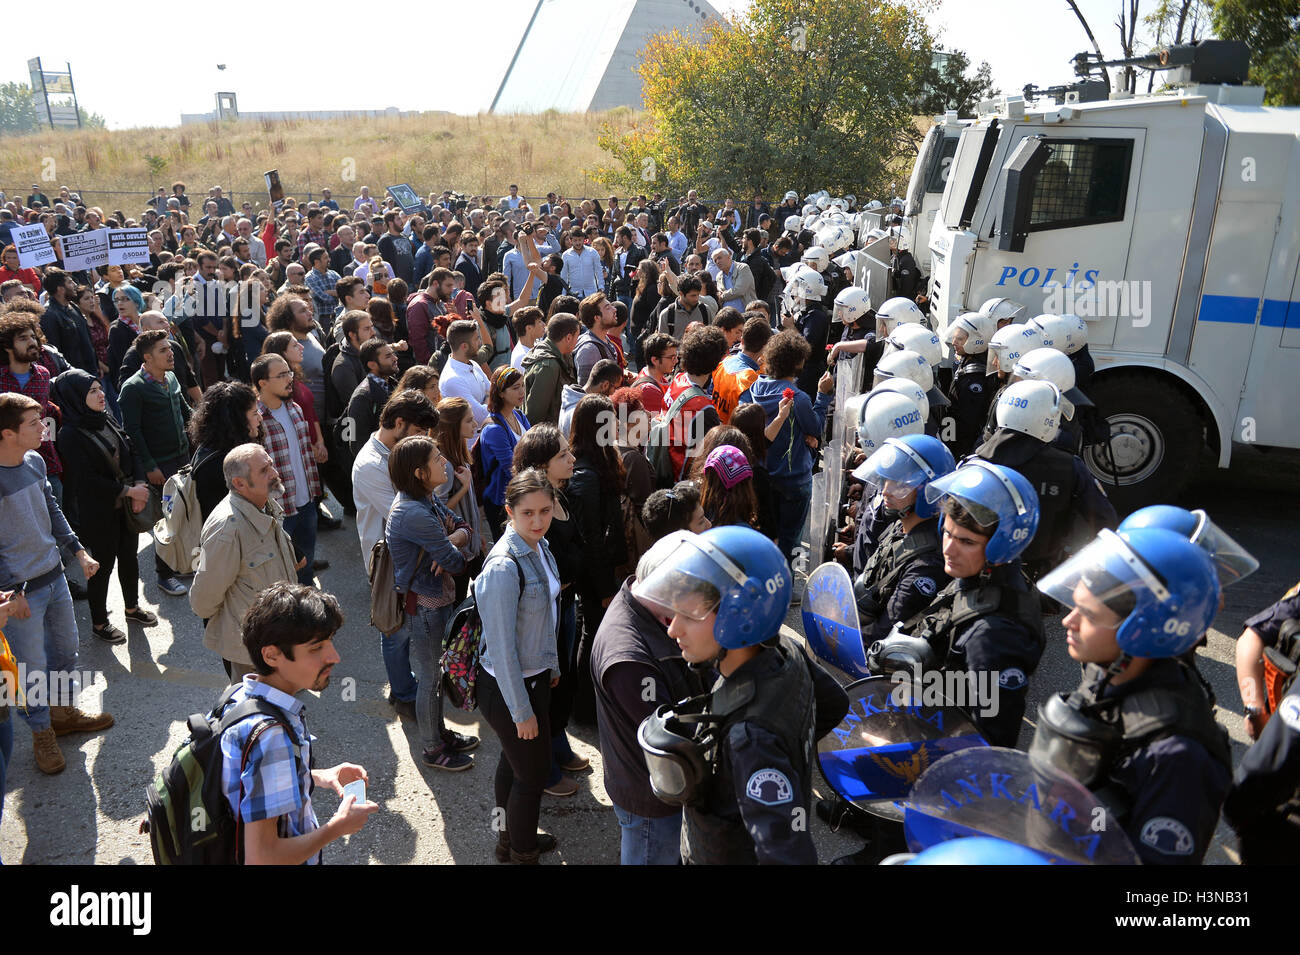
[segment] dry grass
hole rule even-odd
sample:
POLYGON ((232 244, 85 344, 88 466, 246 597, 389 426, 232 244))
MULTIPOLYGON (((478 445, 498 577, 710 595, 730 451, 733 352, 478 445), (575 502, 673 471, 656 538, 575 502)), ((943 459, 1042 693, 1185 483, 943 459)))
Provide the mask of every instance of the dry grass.
POLYGON ((615 114, 562 114, 552 112, 527 116, 463 116, 429 113, 421 116, 365 119, 262 121, 114 131, 52 132, 0 140, 0 184, 12 194, 27 195, 29 183, 39 181, 48 196, 64 184, 91 203, 137 213, 145 197, 176 180, 185 181, 192 199, 199 199, 213 183, 260 206, 267 204, 263 172, 277 167, 288 195, 304 199, 329 186, 337 199, 351 198, 363 184, 382 197, 384 187, 405 181, 422 193, 448 188, 470 194, 503 195, 514 181, 525 195, 542 195, 551 190, 573 197, 600 195, 603 191, 584 172, 610 159, 596 144, 600 124, 615 114), (53 182, 41 177, 53 159, 53 182))

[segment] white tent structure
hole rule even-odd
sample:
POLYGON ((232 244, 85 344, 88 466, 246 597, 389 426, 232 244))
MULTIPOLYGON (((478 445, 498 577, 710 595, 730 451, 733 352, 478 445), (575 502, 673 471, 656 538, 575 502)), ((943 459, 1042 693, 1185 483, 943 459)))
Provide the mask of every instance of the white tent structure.
POLYGON ((641 52, 650 36, 674 29, 697 32, 704 23, 722 18, 707 0, 539 0, 489 110, 495 113, 537 113, 552 109, 562 112, 600 111, 620 106, 642 108, 641 82, 634 70, 641 52))

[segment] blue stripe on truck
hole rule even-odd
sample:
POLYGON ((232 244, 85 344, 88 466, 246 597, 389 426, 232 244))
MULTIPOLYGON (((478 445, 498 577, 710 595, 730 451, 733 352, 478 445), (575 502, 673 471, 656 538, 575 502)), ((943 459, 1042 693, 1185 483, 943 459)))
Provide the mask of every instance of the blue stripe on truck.
MULTIPOLYGON (((1253 325, 1259 302, 1257 298, 1207 294, 1202 296, 1198 320, 1206 322, 1253 325)), ((1265 299, 1260 316, 1261 327, 1286 328, 1288 312, 1293 310, 1292 324, 1300 324, 1300 302, 1265 299)))

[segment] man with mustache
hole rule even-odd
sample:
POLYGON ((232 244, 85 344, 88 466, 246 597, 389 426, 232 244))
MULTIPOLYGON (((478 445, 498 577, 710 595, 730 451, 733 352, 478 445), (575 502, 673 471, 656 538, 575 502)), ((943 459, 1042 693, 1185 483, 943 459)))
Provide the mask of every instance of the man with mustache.
POLYGON ((241 620, 263 591, 275 583, 295 582, 297 562, 291 540, 283 525, 283 510, 279 502, 285 488, 268 452, 258 443, 239 444, 225 456, 222 469, 230 492, 209 515, 201 532, 200 560, 189 594, 192 608, 205 623, 204 645, 221 656, 227 675, 233 680, 264 670, 254 664, 244 642, 241 620))
POLYGON ((359 831, 378 806, 364 796, 344 795, 344 786, 369 779, 361 765, 345 763, 323 770, 311 769, 311 749, 316 740, 307 730, 304 704, 294 697, 305 690, 323 691, 340 657, 331 640, 344 621, 336 598, 303 585, 282 582, 270 586, 256 597, 241 625, 243 654, 257 660, 256 673, 245 676, 229 700, 232 707, 251 699, 258 699, 258 711, 236 721, 222 734, 222 790, 239 822, 237 856, 245 864, 320 864, 322 847, 338 838, 359 831), (330 787, 342 800, 330 821, 320 826, 313 808, 311 794, 316 786, 330 787))

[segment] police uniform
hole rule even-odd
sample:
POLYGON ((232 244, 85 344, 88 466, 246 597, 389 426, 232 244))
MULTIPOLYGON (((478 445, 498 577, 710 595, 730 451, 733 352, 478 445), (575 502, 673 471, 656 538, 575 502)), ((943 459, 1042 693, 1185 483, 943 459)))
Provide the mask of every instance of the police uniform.
POLYGON ((682 858, 692 864, 816 864, 817 858, 809 827, 814 742, 837 725, 847 712, 848 697, 832 677, 810 660, 797 644, 782 636, 775 646, 764 646, 761 652, 715 684, 705 711, 723 717, 712 775, 702 796, 685 808, 682 841, 682 858))
POLYGON ((1095 370, 1095 363, 1090 353, 1088 345, 1086 343, 1077 351, 1067 356, 1073 365, 1075 373, 1075 387, 1086 392, 1095 370))
POLYGON ((811 352, 803 370, 797 380, 797 386, 809 395, 815 395, 819 379, 826 369, 826 346, 829 340, 830 318, 820 303, 809 302, 796 318, 795 328, 811 346, 811 352))
POLYGON ((854 585, 862 635, 865 646, 886 637, 896 622, 907 620, 925 610, 949 581, 944 570, 938 519, 926 519, 904 533, 902 520, 894 521, 885 532, 854 585))
POLYGON ((1153 659, 1143 674, 1123 684, 1107 683, 1099 698, 1092 689, 1099 683, 1103 670, 1093 663, 1085 666, 1082 694, 1086 712, 1123 731, 1107 778, 1094 788, 1099 799, 1118 819, 1144 864, 1199 864, 1212 841, 1232 768, 1228 735, 1214 720, 1212 702, 1194 669, 1179 659, 1153 659))
POLYGON ((1266 647, 1276 646, 1281 628, 1290 620, 1300 619, 1300 583, 1297 583, 1277 602, 1244 621, 1244 627, 1254 630, 1266 647))
POLYGON ((864 570, 880 539, 892 522, 886 512, 881 495, 875 494, 868 500, 865 493, 860 503, 852 554, 854 575, 860 574, 864 570))
POLYGON ((1236 770, 1223 807, 1224 814, 1239 836, 1242 857, 1245 864, 1295 864, 1300 858, 1300 681, 1294 681, 1256 742, 1245 754, 1236 770))
POLYGON ((971 578, 952 581, 924 611, 902 626, 903 633, 927 639, 944 671, 964 671, 977 678, 976 686, 987 686, 977 675, 988 672, 999 682, 995 707, 970 706, 969 714, 984 738, 994 746, 1015 747, 1027 696, 1029 680, 1043 652, 1045 640, 1038 598, 1030 589, 1018 559, 971 578), (997 709, 992 715, 982 715, 980 709, 997 709))
POLYGON ((1009 467, 1023 474, 1037 493, 1041 514, 1038 528, 1022 556, 1026 566, 1034 577, 1058 563, 1063 550, 1072 538, 1086 539, 1102 528, 1116 528, 1119 517, 1096 480, 1077 456, 1030 436, 1001 427, 973 453, 979 458, 1009 467))
POLYGON ((891 283, 894 296, 902 297, 914 302, 922 284, 922 276, 918 264, 909 250, 899 249, 893 255, 891 261, 891 283))
POLYGON ((952 404, 951 414, 955 422, 956 432, 955 439, 949 446, 958 457, 970 453, 980 442, 982 429, 988 417, 990 400, 998 388, 997 376, 987 374, 985 354, 965 355, 954 372, 948 396, 952 404))

